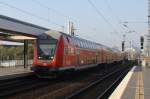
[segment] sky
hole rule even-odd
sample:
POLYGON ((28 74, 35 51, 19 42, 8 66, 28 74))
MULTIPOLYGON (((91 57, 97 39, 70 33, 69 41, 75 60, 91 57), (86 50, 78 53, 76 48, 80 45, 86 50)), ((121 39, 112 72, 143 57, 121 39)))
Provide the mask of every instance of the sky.
POLYGON ((147 34, 147 24, 148 8, 147 6, 148 0, 0 0, 0 15, 4 15, 37 25, 55 30, 67 32, 67 26, 69 21, 73 22, 76 29, 75 34, 79 37, 109 46, 110 47, 116 47, 121 48, 121 43, 123 39, 123 35, 125 34, 126 47, 130 45, 129 41, 133 45, 139 47, 140 43, 140 37, 141 35, 146 36, 147 34))

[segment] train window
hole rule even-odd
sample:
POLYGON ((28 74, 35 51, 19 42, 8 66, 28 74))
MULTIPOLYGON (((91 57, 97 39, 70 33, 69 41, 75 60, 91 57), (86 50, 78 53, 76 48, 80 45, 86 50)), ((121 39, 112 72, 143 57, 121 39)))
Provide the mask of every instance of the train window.
POLYGON ((84 43, 82 39, 81 42, 81 47, 84 48, 84 43))
POLYGON ((52 59, 54 55, 57 42, 58 41, 54 39, 52 40, 47 39, 45 40, 38 40, 37 49, 38 59, 47 60, 48 60, 52 59))
POLYGON ((89 46, 91 46, 89 42, 88 43, 88 48, 92 48, 89 46))
POLYGON ((84 41, 82 41, 82 46, 84 49, 84 41))
POLYGON ((81 40, 79 40, 79 47, 81 47, 81 40))
POLYGON ((86 40, 86 48, 88 48, 88 42, 86 40))
POLYGON ((93 42, 92 44, 92 48, 95 49, 95 46, 93 42))
POLYGON ((91 50, 92 46, 92 45, 90 41, 89 43, 89 47, 91 50))
POLYGON ((86 48, 86 42, 84 40, 84 48, 86 48))
POLYGON ((93 43, 91 43, 91 49, 93 49, 93 43))
POLYGON ((80 42, 80 40, 78 40, 79 47, 81 47, 80 42))
POLYGON ((85 41, 83 41, 83 48, 86 48, 85 41))
POLYGON ((88 48, 90 48, 90 43, 88 41, 88 48))
POLYGON ((79 48, 78 40, 76 38, 76 44, 79 48))
POLYGON ((94 45, 96 46, 96 49, 98 49, 98 45, 94 45))
POLYGON ((74 42, 76 46, 78 46, 77 41, 78 40, 74 39, 74 42))
POLYGON ((78 39, 76 40, 77 42, 78 47, 80 47, 80 43, 78 39))
POLYGON ((85 48, 87 48, 87 44, 85 40, 85 48))
POLYGON ((68 55, 68 47, 66 45, 64 48, 64 54, 67 55, 68 55))
POLYGON ((85 41, 85 48, 87 48, 88 44, 87 46, 87 41, 85 41))
POLYGON ((76 45, 76 42, 74 38, 73 39, 73 44, 76 45))
POLYGON ((88 44, 88 48, 90 48, 90 44, 91 43, 87 42, 88 44))
POLYGON ((68 43, 70 43, 70 41, 69 37, 66 37, 68 43))
POLYGON ((83 44, 82 40, 80 40, 81 48, 83 48, 83 44))
POLYGON ((94 49, 97 49, 96 45, 94 43, 94 49))
POLYGON ((95 49, 95 47, 94 43, 92 43, 93 47, 92 45, 93 49, 95 49))
POLYGON ((85 41, 83 41, 83 48, 85 48, 85 41))
POLYGON ((75 38, 75 45, 78 46, 77 40, 75 38))
POLYGON ((90 43, 86 42, 87 46, 87 48, 89 48, 89 44, 90 43))
POLYGON ((91 43, 89 43, 89 47, 91 50, 91 43))
POLYGON ((91 42, 91 49, 93 49, 93 44, 91 42))
POLYGON ((71 50, 70 54, 71 53, 72 55, 76 54, 74 52, 74 48, 71 47, 70 51, 71 50))
POLYGON ((95 44, 93 42, 93 49, 95 49, 95 44))
POLYGON ((79 47, 79 42, 77 38, 76 42, 78 47, 79 47))
POLYGON ((79 40, 78 39, 79 47, 81 47, 81 41, 79 40))
POLYGON ((71 49, 72 48, 68 47, 68 53, 71 54, 71 49))
POLYGON ((90 41, 90 49, 92 49, 92 43, 90 41))
POLYGON ((83 41, 79 40, 80 47, 82 47, 82 42, 83 41))

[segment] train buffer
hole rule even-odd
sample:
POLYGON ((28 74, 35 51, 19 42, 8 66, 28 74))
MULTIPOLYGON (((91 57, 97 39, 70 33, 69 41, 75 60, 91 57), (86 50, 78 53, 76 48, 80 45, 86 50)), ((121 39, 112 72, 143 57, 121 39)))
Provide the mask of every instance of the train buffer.
POLYGON ((110 96, 109 99, 150 99, 150 68, 146 67, 136 66, 134 66, 128 73, 124 78, 122 81, 110 96))
POLYGON ((2 68, 0 66, 0 80, 4 80, 11 79, 19 77, 29 76, 33 74, 33 72, 29 69, 31 68, 25 68, 22 66, 16 66, 18 67, 14 67, 2 68))

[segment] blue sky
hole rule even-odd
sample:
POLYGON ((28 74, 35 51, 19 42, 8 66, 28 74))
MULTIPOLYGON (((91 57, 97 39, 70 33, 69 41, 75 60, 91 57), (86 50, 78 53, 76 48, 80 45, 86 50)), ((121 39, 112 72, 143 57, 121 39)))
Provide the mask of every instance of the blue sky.
POLYGON ((126 34, 126 43, 128 47, 129 45, 129 41, 132 41, 134 45, 139 45, 139 39, 141 35, 143 35, 147 34, 147 23, 143 23, 148 21, 147 20, 147 0, 91 0, 95 5, 100 12, 105 18, 108 22, 108 23, 99 15, 96 12, 87 0, 0 0, 0 14, 4 15, 28 22, 45 27, 52 29, 61 31, 63 30, 61 26, 65 26, 64 31, 67 31, 66 27, 69 20, 73 21, 77 29, 76 34, 80 37, 103 44, 109 46, 116 46, 120 48, 121 48, 121 42, 123 38, 121 35, 126 34), (129 21, 130 22, 125 24, 129 27, 127 28, 123 27, 123 23, 121 23, 125 21, 129 21), (24 11, 28 13, 28 14, 22 12, 16 9, 17 8, 21 9, 24 11), (129 31, 136 31, 136 33, 127 33, 125 33, 129 31), (38 18, 33 16, 37 16, 41 18, 38 18), (11 6, 11 7, 6 6, 8 5, 11 6))

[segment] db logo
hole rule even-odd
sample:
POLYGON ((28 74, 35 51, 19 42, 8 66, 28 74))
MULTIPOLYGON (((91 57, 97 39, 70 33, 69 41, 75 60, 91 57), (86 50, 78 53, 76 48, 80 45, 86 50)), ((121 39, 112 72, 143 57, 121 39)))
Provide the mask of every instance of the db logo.
POLYGON ((46 64, 48 63, 43 63, 44 66, 48 65, 46 64))

